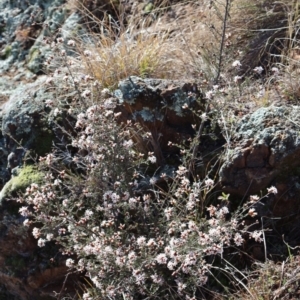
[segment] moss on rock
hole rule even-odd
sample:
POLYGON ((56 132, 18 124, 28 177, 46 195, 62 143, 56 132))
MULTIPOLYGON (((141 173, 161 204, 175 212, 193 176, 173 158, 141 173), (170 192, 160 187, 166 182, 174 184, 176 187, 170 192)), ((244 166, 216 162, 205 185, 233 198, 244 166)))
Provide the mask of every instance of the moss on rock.
POLYGON ((43 173, 37 170, 37 168, 32 165, 28 165, 23 167, 22 167, 19 171, 17 176, 14 176, 5 184, 0 193, 0 203, 5 199, 9 197, 14 195, 19 192, 25 191, 28 186, 33 183, 41 183, 44 175, 43 173))

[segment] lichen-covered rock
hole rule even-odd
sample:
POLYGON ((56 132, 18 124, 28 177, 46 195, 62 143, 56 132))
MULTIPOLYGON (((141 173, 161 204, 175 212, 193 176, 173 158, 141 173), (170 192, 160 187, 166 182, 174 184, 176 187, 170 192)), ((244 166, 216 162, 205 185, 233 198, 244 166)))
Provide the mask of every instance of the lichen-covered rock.
MULTIPOLYGON (((40 87, 44 85, 45 79, 44 77, 40 77, 35 82, 18 86, 11 94, 9 99, 2 107, 1 115, 2 119, 2 133, 6 140, 6 146, 9 151, 14 151, 16 145, 21 146, 27 149, 32 148, 33 143, 35 143, 39 135, 43 135, 44 139, 44 143, 48 144, 48 152, 51 146, 51 140, 49 144, 47 138, 49 126, 48 127, 45 111, 45 100, 54 97, 52 93, 40 87)), ((43 147, 46 145, 38 145, 43 147)))
MULTIPOLYGON (((195 130, 202 121, 200 116, 205 110, 206 103, 201 93, 196 84, 186 81, 178 81, 159 79, 144 79, 134 76, 132 76, 127 79, 120 82, 117 89, 114 94, 118 101, 116 112, 121 112, 118 122, 126 122, 130 120, 142 127, 144 131, 151 133, 149 139, 145 140, 136 133, 135 137, 138 145, 142 145, 141 150, 153 151, 157 159, 157 165, 161 167, 167 164, 176 165, 176 156, 178 159, 179 148, 175 146, 170 146, 170 142, 174 144, 184 144, 188 146, 188 141, 195 136, 196 132, 195 130)), ((225 142, 224 141, 217 124, 213 124, 209 120, 205 122, 203 134, 201 138, 198 156, 207 160, 211 159, 210 155, 225 142)))
POLYGON ((14 90, 9 92, 9 100, 4 103, 1 107, 0 118, 1 123, 0 146, 0 170, 2 185, 10 178, 11 171, 14 167, 22 165, 26 155, 31 151, 31 157, 40 156, 50 152, 54 137, 53 124, 51 125, 46 112, 45 100, 53 97, 52 93, 40 87, 44 84, 45 78, 40 77, 33 83, 21 84, 14 90), (9 166, 9 155, 14 153, 14 166, 9 166))
POLYGON ((70 14, 70 10, 64 5, 67 1, 63 0, 49 0, 43 1, 39 0, 21 1, 2 0, 0 4, 0 22, 1 26, 0 35, 0 73, 10 70, 15 65, 18 69, 24 65, 32 72, 37 74, 42 71, 44 61, 51 50, 49 46, 42 42, 44 37, 48 37, 55 38, 57 31, 64 23, 70 14))
POLYGON ((242 196, 249 194, 257 193, 270 185, 274 179, 279 176, 289 178, 291 171, 300 167, 300 144, 299 127, 300 109, 298 106, 290 107, 276 107, 272 106, 267 108, 261 108, 252 114, 244 117, 237 126, 236 132, 233 137, 234 149, 228 149, 228 153, 220 171, 220 180, 224 190, 230 193, 242 196))
POLYGON ((118 88, 114 93, 118 100, 119 104, 118 109, 122 113, 119 121, 124 122, 131 120, 138 123, 147 131, 151 132, 152 136, 152 145, 157 158, 161 161, 163 161, 162 152, 171 152, 167 142, 179 143, 193 136, 195 132, 191 125, 199 123, 199 118, 191 111, 203 109, 201 94, 196 85, 192 83, 157 79, 143 79, 133 76, 120 82, 118 88), (183 109, 185 104, 188 109, 183 109), (159 148, 154 146, 154 144, 159 145, 159 148))

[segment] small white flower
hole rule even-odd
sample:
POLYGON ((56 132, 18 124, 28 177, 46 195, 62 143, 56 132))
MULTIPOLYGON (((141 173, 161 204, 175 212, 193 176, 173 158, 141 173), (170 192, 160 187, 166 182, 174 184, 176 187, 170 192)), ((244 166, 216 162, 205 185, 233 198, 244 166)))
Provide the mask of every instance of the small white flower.
POLYGON ((67 44, 69 46, 70 46, 74 47, 76 44, 74 40, 69 40, 67 44))
POLYGON ((83 299, 84 300, 93 300, 93 299, 89 293, 84 293, 82 297, 83 299))
POLYGON ((166 215, 167 220, 171 220, 170 219, 173 213, 173 209, 174 211, 173 207, 169 207, 164 210, 165 217, 166 215))
POLYGON ((269 188, 267 188, 268 194, 273 194, 271 193, 276 194, 278 193, 278 192, 276 187, 272 186, 269 188))
POLYGON ((86 210, 85 212, 85 216, 87 219, 91 219, 89 218, 93 215, 93 211, 89 210, 86 210))
POLYGON ((46 239, 49 241, 51 241, 53 239, 54 235, 51 233, 50 233, 46 235, 46 239))
POLYGON ((151 185, 155 185, 157 181, 158 180, 154 177, 151 177, 149 181, 151 185))
POLYGON ((236 245, 236 246, 240 246, 242 245, 244 241, 240 233, 236 233, 234 237, 234 241, 236 245))
POLYGON ((208 118, 206 113, 202 113, 204 114, 201 114, 201 119, 204 121, 206 121, 208 118))
POLYGON ((259 199, 259 196, 255 195, 251 195, 250 197, 250 201, 251 203, 255 203, 255 202, 259 201, 260 197, 259 199))
POLYGON ((24 226, 30 226, 31 223, 29 219, 26 219, 23 223, 24 226))
POLYGON ((215 92, 211 90, 207 92, 206 91, 206 95, 205 93, 207 99, 211 100, 215 94, 215 92))
POLYGON ((66 260, 66 265, 68 268, 72 268, 73 267, 75 262, 74 261, 74 260, 70 258, 66 260))
POLYGON ((40 247, 44 247, 45 245, 46 240, 41 238, 38 240, 38 246, 40 247))
POLYGON ((254 217, 257 215, 257 214, 254 208, 250 208, 252 209, 249 209, 248 214, 249 216, 254 217))
POLYGON ((90 50, 86 50, 85 49, 84 54, 86 57, 90 57, 92 53, 91 52, 90 50))
POLYGON ((104 88, 101 92, 101 95, 104 97, 110 96, 111 93, 109 89, 108 88, 104 88))
POLYGON ((242 77, 237 75, 237 76, 234 77, 234 82, 236 83, 241 82, 239 81, 243 78, 242 77))
POLYGON ((69 201, 68 199, 64 199, 62 202, 62 204, 65 208, 66 206, 67 208, 69 201))
POLYGON ((250 234, 250 238, 253 238, 255 241, 260 242, 262 241, 261 234, 262 236, 262 232, 260 231, 255 231, 251 233, 250 234))
POLYGON ((28 207, 23 206, 23 208, 22 206, 19 210, 19 212, 22 216, 26 217, 30 215, 30 212, 28 211, 28 207))
POLYGON ((84 90, 86 91, 82 92, 81 96, 85 98, 89 97, 91 95, 91 91, 89 90, 84 90))
POLYGON ((213 180, 208 178, 209 179, 205 180, 205 186, 208 188, 213 187, 214 183, 214 181, 213 180))
POLYGON ((154 162, 155 164, 157 160, 155 156, 153 155, 151 156, 149 156, 148 159, 150 162, 154 164, 154 162))
POLYGON ((61 112, 58 108, 55 108, 53 112, 53 114, 55 117, 59 115, 61 112))
POLYGON ((273 67, 271 70, 275 76, 279 75, 279 69, 277 67, 273 67))
POLYGON ((32 233, 35 238, 38 239, 39 238, 41 234, 40 229, 39 229, 35 227, 35 229, 34 227, 32 233))
POLYGON ((239 60, 235 60, 232 64, 233 67, 241 67, 242 65, 239 60))
POLYGON ((139 236, 141 237, 137 238, 136 243, 137 241, 138 246, 140 246, 140 247, 145 245, 146 243, 146 238, 143 236, 139 236))
POLYGON ((156 258, 156 260, 158 264, 166 264, 167 262, 167 256, 163 253, 159 254, 158 254, 156 258))
POLYGON ((256 67, 252 70, 258 74, 262 74, 262 73, 264 70, 262 66, 258 66, 256 67))
POLYGON ((153 282, 159 285, 162 285, 163 283, 163 278, 159 276, 156 274, 150 276, 153 282))
POLYGON ((54 103, 53 100, 48 99, 48 100, 45 101, 46 107, 53 107, 54 103))
POLYGON ((126 140, 123 142, 123 146, 128 149, 129 147, 130 149, 133 145, 133 141, 131 139, 127 141, 126 140))

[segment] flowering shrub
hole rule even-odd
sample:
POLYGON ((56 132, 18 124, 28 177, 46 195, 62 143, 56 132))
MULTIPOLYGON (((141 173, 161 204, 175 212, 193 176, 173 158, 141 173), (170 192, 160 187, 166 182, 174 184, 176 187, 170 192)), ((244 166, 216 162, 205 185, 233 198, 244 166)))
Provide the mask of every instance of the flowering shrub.
MULTIPOLYGON (((61 143, 53 152, 40 159, 39 167, 45 174, 44 183, 40 185, 34 184, 27 188, 25 195, 18 200, 24 205, 20 208, 20 214, 26 218, 23 225, 28 226, 34 222, 43 226, 33 228, 32 233, 40 247, 51 241, 55 241, 61 245, 63 253, 67 256, 66 266, 79 272, 85 272, 95 286, 94 290, 83 294, 83 299, 136 299, 140 296, 151 298, 164 297, 194 299, 201 289, 206 286, 210 276, 214 276, 215 265, 212 258, 226 255, 225 248, 242 246, 245 238, 250 237, 261 243, 263 237, 261 231, 250 232, 243 221, 246 216, 252 217, 256 215, 255 208, 260 198, 252 195, 249 203, 230 215, 228 204, 228 195, 221 196, 218 204, 208 202, 210 192, 214 189, 215 183, 211 178, 190 178, 189 161, 185 161, 170 178, 165 174, 161 174, 161 178, 168 185, 165 189, 155 185, 155 180, 149 181, 153 186, 144 192, 137 192, 139 181, 143 175, 141 165, 156 163, 156 156, 150 152, 147 158, 135 149, 131 136, 132 123, 119 125, 116 121, 118 115, 114 109, 116 104, 108 89, 101 90, 98 82, 88 75, 77 75, 69 71, 65 72, 56 70, 47 82, 50 88, 58 89, 57 84, 64 83, 64 90, 75 89, 76 93, 71 99, 59 100, 50 99, 45 104, 52 109, 50 114, 59 127, 61 143), (58 119, 62 114, 71 129, 60 127, 58 119)), ((276 189, 272 186, 267 193, 275 193, 276 189)))
MULTIPOLYGON (((235 271, 229 261, 233 249, 243 247, 246 240, 264 241, 264 234, 253 219, 257 217, 256 207, 260 204, 261 197, 253 195, 247 203, 235 211, 231 211, 228 194, 215 199, 216 178, 210 173, 204 178, 192 177, 191 170, 199 139, 191 143, 195 150, 182 149, 182 163, 172 175, 163 174, 152 176, 145 191, 140 189, 141 178, 154 174, 144 174, 147 165, 158 166, 160 159, 152 151, 147 156, 138 152, 132 133, 137 127, 130 123, 117 124, 116 103, 108 87, 115 87, 119 80, 131 75, 196 79, 207 101, 207 111, 200 112, 202 123, 215 117, 229 146, 239 114, 243 114, 250 98, 255 101, 264 100, 265 86, 253 86, 248 90, 246 76, 242 71, 245 67, 242 52, 234 48, 235 32, 226 32, 226 23, 222 18, 228 14, 227 8, 221 8, 209 1, 201 5, 206 13, 199 19, 199 10, 190 11, 189 20, 197 20, 194 25, 179 23, 174 27, 181 29, 172 33, 145 33, 143 21, 135 26, 120 26, 117 31, 106 28, 100 38, 95 36, 90 39, 98 42, 88 49, 80 50, 81 58, 77 53, 77 42, 72 39, 65 41, 61 36, 54 41, 44 40, 56 54, 48 57, 46 64, 52 72, 45 84, 56 92, 57 97, 46 101, 51 121, 57 125, 56 136, 58 142, 52 153, 40 159, 39 168, 46 174, 42 185, 32 184, 18 201, 23 205, 19 212, 25 218, 24 225, 33 227, 32 232, 40 248, 54 241, 61 246, 61 250, 66 256, 66 265, 70 270, 81 272, 87 275, 95 288, 83 292, 82 299, 190 299, 203 298, 202 293, 220 281, 216 278, 220 271, 241 285, 242 281, 235 277, 235 271), (230 65, 233 71, 228 73, 225 68, 230 65), (221 51, 218 44, 226 46, 221 51), (82 64, 89 73, 83 71, 82 64), (245 222, 246 217, 253 221, 245 222), (135 28, 140 28, 138 35, 135 28)), ((251 71, 253 78, 261 78, 268 70, 257 62, 251 71)), ((282 70, 272 67, 273 80, 278 80, 282 70)), ((267 190, 267 195, 278 192, 272 187, 267 190)), ((202 129, 192 125, 195 131, 202 135, 202 129)), ((184 104, 182 109, 188 109, 188 105, 184 104)))

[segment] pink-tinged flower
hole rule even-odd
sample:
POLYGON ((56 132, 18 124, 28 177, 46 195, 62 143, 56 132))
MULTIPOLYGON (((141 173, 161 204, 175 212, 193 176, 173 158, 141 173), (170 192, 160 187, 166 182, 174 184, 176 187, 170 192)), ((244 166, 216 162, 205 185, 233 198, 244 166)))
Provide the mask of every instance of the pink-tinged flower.
POLYGON ((150 241, 147 242, 147 246, 153 248, 151 247, 155 247, 157 245, 154 239, 152 238, 148 240, 150 241))
POLYGON ((136 241, 138 245, 139 247, 140 245, 140 247, 145 245, 146 243, 146 238, 143 236, 139 236, 141 237, 137 238, 137 241, 136 241))
POLYGON ((257 215, 257 214, 254 208, 250 208, 252 209, 249 209, 248 214, 249 216, 254 217, 257 215))
POLYGON ((208 213, 209 211, 210 217, 215 216, 217 209, 215 206, 211 205, 209 205, 211 206, 207 208, 208 213))
POLYGON ((68 268, 72 268, 73 267, 75 262, 74 261, 74 260, 70 258, 66 260, 66 265, 68 268))
POLYGON ((30 212, 28 211, 28 207, 23 206, 23 208, 22 206, 19 210, 19 212, 22 216, 26 217, 30 215, 30 212))
POLYGON ((158 254, 156 258, 156 260, 158 264, 166 264, 167 262, 167 256, 163 253, 159 254, 158 254))
POLYGON ((242 245, 244 241, 240 233, 236 233, 234 237, 234 241, 236 245, 236 246, 240 246, 242 245))
POLYGON ((209 188, 213 186, 214 185, 214 181, 213 180, 208 178, 209 179, 205 180, 205 186, 209 188))
POLYGON ((93 300, 93 299, 89 293, 84 293, 82 297, 83 299, 84 300, 93 300))
POLYGON ((261 239, 262 232, 260 231, 255 231, 251 233, 250 234, 250 238, 252 238, 256 241, 258 242, 262 242, 262 237, 261 239))
POLYGON ((158 274, 155 274, 150 276, 153 282, 159 285, 162 285, 164 281, 162 277, 157 275, 158 274))
POLYGON ((259 199, 259 196, 255 195, 251 195, 250 198, 250 202, 253 203, 257 203, 255 202, 259 201, 260 197, 259 199))
POLYGON ((211 90, 207 92, 206 91, 206 95, 205 93, 207 99, 211 100, 215 94, 215 92, 211 90))
POLYGON ((273 194, 271 193, 276 194, 278 193, 278 192, 276 187, 272 186, 269 188, 267 188, 268 194, 273 194))
POLYGON ((74 40, 69 40, 67 44, 69 46, 74 47, 76 44, 74 40))
POLYGON ((180 279, 176 279, 178 280, 175 280, 177 284, 177 289, 179 294, 181 294, 184 289, 186 288, 186 284, 183 284, 181 280, 180 279))
POLYGON ((257 74, 261 74, 263 71, 264 70, 262 66, 258 66, 254 68, 253 71, 257 73, 257 74))
POLYGON ((85 98, 89 97, 91 95, 91 91, 89 90, 84 90, 86 91, 82 92, 81 96, 85 98))

